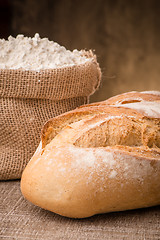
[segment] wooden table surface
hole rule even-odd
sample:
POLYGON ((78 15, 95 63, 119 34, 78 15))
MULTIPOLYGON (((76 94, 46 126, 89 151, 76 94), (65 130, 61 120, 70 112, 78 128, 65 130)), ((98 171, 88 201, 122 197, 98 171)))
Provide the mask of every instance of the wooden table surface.
POLYGON ((20 181, 0 181, 0 239, 8 240, 12 239, 17 240, 21 239, 36 240, 52 240, 56 239, 65 240, 79 240, 81 239, 86 240, 90 239, 97 240, 153 240, 160 240, 160 206, 144 209, 98 215, 85 219, 73 219, 62 217, 33 205, 24 199, 20 191, 20 181))

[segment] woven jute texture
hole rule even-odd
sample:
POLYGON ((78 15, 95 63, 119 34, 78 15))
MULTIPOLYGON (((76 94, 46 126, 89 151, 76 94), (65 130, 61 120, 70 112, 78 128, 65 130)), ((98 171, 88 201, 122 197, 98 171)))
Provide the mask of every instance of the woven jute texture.
POLYGON ((4 182, 0 182, 0 239, 3 240, 160 240, 160 206, 149 208, 136 210, 98 215, 85 219, 71 219, 63 217, 42 209, 33 205, 24 199, 20 191, 19 181, 8 181, 4 182))
POLYGON ((89 97, 99 87, 101 76, 101 72, 95 57, 91 51, 87 52, 83 53, 90 59, 84 64, 56 69, 39 71, 5 70, 0 70, 0 179, 3 180, 20 178, 23 170, 38 146, 40 139, 40 134, 43 124, 49 119, 55 116, 75 108, 83 104, 88 103, 89 97))

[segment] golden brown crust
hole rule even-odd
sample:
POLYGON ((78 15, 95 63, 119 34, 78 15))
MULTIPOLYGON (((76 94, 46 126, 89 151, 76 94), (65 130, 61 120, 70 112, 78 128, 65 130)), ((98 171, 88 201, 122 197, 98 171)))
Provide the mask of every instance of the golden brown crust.
MULTIPOLYGON (((124 109, 118 108, 114 108, 113 106, 109 106, 107 105, 104 109, 104 106, 92 106, 86 107, 88 106, 84 105, 84 108, 78 108, 69 112, 65 113, 47 121, 43 127, 41 133, 42 147, 44 148, 46 144, 48 144, 53 137, 64 127, 73 122, 75 122, 81 120, 90 116, 94 116, 101 113, 101 114, 105 114, 104 113, 108 116, 113 115, 120 115, 124 114, 124 109)), ((127 116, 127 114, 131 116, 136 116, 140 118, 143 118, 143 115, 139 113, 134 110, 130 109, 126 109, 125 111, 127 116)))
POLYGON ((22 176, 21 187, 23 195, 30 201, 39 206, 64 216, 79 218, 91 216, 95 214, 113 211, 118 211, 143 207, 152 206, 160 203, 160 96, 160 92, 151 92, 143 93, 131 92, 111 98, 103 102, 86 105, 52 119, 45 124, 42 130, 42 145, 33 157, 27 166, 22 176))

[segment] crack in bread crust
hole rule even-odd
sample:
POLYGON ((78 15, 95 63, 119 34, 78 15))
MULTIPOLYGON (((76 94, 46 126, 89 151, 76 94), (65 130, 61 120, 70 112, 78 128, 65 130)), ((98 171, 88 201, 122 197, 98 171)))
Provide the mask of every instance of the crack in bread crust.
MULTIPOLYGON (((128 146, 147 146, 150 148, 160 148, 160 118, 150 117, 146 116, 141 109, 132 109, 133 104, 143 104, 144 101, 150 102, 157 104, 156 107, 160 105, 160 95, 147 92, 146 94, 144 93, 130 92, 109 99, 103 102, 85 105, 74 110, 52 119, 45 124, 42 130, 42 146, 43 148, 52 141, 54 145, 71 143, 80 147, 100 147, 121 145, 128 146)), ((160 114, 158 110, 158 116, 160 114)), ((153 108, 153 113, 155 112, 153 108)))
POLYGON ((58 146, 64 146, 68 144, 71 144, 76 147, 85 148, 91 148, 110 147, 114 148, 118 147, 127 152, 131 152, 135 153, 137 147, 137 154, 140 154, 140 150, 147 156, 153 157, 154 152, 159 152, 160 144, 160 118, 147 117, 136 109, 129 108, 125 108, 126 105, 134 103, 139 104, 144 101, 160 104, 160 95, 151 93, 143 93, 131 92, 113 97, 103 102, 85 105, 50 120, 45 124, 42 130, 42 149, 43 147, 42 155, 46 149, 58 146))
POLYGON ((126 115, 136 117, 143 118, 143 115, 134 110, 130 109, 125 109, 125 113, 123 108, 116 108, 113 106, 106 105, 105 108, 102 104, 102 106, 84 106, 84 108, 78 108, 69 112, 63 114, 54 118, 49 120, 43 127, 41 132, 42 148, 44 148, 63 128, 72 123, 77 122, 81 120, 96 116, 102 114, 106 114, 106 116, 113 116, 126 115))

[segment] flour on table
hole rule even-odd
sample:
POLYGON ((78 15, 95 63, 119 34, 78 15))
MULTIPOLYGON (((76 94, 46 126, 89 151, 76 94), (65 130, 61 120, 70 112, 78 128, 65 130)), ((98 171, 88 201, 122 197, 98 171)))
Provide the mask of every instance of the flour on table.
POLYGON ((91 60, 82 55, 82 51, 79 51, 76 49, 72 51, 66 50, 66 48, 53 41, 49 41, 48 38, 41 38, 37 32, 33 38, 29 37, 24 37, 24 35, 19 35, 15 38, 11 36, 7 40, 3 39, 0 39, 0 69, 18 69, 33 70, 50 69, 71 66, 84 63, 91 60))

